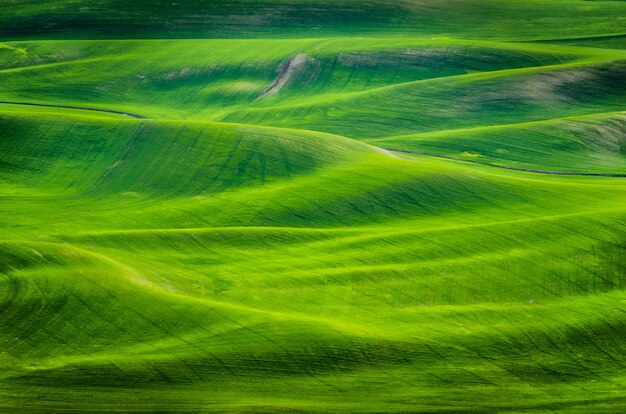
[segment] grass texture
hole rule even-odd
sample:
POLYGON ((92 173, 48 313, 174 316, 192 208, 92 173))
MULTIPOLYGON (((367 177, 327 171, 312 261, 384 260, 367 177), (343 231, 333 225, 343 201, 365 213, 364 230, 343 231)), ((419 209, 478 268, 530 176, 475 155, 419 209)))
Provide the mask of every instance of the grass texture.
POLYGON ((0 3, 0 255, 0 413, 76 413, 99 412, 158 413, 617 413, 626 410, 626 97, 625 2, 615 1, 337 1, 88 1, 17 1, 0 3))

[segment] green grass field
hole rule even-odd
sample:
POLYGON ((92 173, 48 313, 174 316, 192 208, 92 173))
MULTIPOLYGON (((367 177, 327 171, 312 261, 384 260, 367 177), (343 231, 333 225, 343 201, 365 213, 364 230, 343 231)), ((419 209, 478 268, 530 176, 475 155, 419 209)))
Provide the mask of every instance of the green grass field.
POLYGON ((570 0, 399 0, 216 0, 212 1, 0 0, 0 413, 622 413, 626 408, 626 2, 570 0))

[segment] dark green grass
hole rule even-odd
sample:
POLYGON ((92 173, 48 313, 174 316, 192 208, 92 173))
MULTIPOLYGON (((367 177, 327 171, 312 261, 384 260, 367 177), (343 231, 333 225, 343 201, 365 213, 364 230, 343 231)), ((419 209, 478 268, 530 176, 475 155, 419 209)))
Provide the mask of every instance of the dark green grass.
POLYGON ((624 34, 624 24, 617 18, 625 13, 626 7, 622 1, 544 0, 530 0, 523 3, 510 0, 403 0, 391 3, 383 0, 298 1, 290 0, 200 0, 175 2, 160 0, 144 0, 130 3, 122 0, 84 0, 69 2, 54 0, 21 0, 2 4, 0 38, 143 38, 312 37, 346 35, 375 36, 405 35, 418 36, 459 36, 472 38, 519 39, 547 39, 624 34))

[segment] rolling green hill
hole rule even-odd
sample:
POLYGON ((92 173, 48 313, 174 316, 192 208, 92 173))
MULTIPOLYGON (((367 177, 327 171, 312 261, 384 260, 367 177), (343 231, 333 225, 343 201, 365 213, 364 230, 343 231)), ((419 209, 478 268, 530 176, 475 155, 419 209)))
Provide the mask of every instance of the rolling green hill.
POLYGON ((149 413, 617 413, 626 410, 626 52, 623 42, 626 2, 569 0, 517 2, 505 0, 439 1, 140 1, 16 1, 0 3, 0 248, 0 413, 144 412, 149 413))
POLYGON ((118 0, 10 0, 2 4, 1 37, 10 38, 159 38, 288 37, 295 38, 346 35, 367 35, 456 36, 472 38, 515 39, 553 39, 594 37, 626 34, 622 18, 626 8, 623 1, 553 0, 531 0, 523 2, 509 0, 403 0, 392 2, 381 0, 199 0, 185 1, 145 0, 134 2, 118 0))

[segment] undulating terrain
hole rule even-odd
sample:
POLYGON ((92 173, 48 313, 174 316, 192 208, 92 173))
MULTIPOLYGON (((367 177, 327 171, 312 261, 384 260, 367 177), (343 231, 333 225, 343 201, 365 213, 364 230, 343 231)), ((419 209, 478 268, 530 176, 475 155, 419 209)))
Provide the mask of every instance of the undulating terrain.
POLYGON ((626 1, 545 0, 316 0, 0 0, 0 413, 546 413, 626 413, 626 1))

